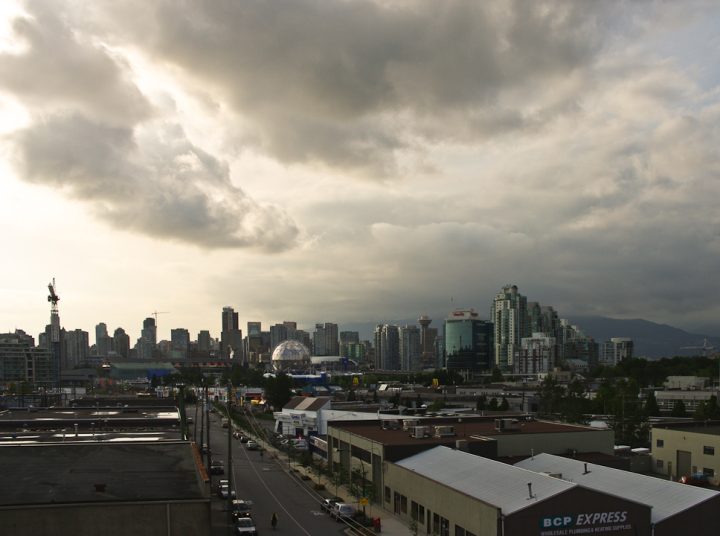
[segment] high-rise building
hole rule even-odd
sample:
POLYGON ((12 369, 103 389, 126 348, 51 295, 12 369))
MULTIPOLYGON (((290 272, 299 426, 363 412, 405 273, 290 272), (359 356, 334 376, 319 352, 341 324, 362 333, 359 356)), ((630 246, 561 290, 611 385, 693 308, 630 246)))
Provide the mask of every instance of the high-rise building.
POLYGON ((491 316, 490 320, 494 325, 494 352, 495 364, 503 370, 512 370, 515 351, 521 347, 521 339, 531 336, 528 313, 527 298, 518 292, 518 287, 514 285, 506 285, 496 296, 491 307, 491 316))
POLYGON ((572 338, 565 342, 563 346, 563 358, 567 360, 577 359, 586 362, 591 370, 599 364, 599 344, 590 336, 581 330, 577 330, 572 338))
POLYGON ((204 330, 199 332, 197 341, 198 341, 197 348, 199 352, 210 352, 211 348, 211 342, 210 331, 204 330))
POLYGON ((375 351, 376 369, 385 370, 400 370, 399 328, 395 325, 379 324, 375 329, 375 351))
POLYGON ((89 334, 81 329, 77 329, 72 331, 67 332, 66 336, 68 360, 69 368, 86 362, 89 355, 89 334))
POLYGON ((233 357, 238 358, 242 356, 243 349, 242 336, 242 332, 239 328, 238 312, 237 314, 233 308, 228 306, 223 308, 222 317, 221 348, 221 353, 222 357, 226 358, 230 356, 232 351, 233 357))
POLYGON ((340 340, 340 345, 349 344, 358 344, 360 341, 359 336, 359 332, 355 331, 342 331, 339 336, 340 340))
POLYGON ((611 338, 611 340, 603 343, 603 363, 608 366, 616 366, 625 358, 634 358, 634 343, 632 339, 628 338, 611 338))
POLYGON ((279 344, 287 340, 288 340, 288 332, 286 326, 283 324, 277 324, 270 327, 270 352, 272 353, 279 344))
POLYGON ((156 346, 153 342, 149 340, 144 337, 142 337, 137 340, 136 347, 136 351, 137 359, 145 359, 149 360, 153 358, 153 351, 156 346))
POLYGON ((114 338, 106 334, 104 334, 97 339, 98 355, 106 356, 116 353, 115 348, 115 343, 114 338))
POLYGON ((16 332, 12 333, 0 334, 0 382, 4 383, 25 381, 32 384, 56 382, 52 352, 50 348, 32 347, 26 337, 16 332))
POLYGON ((190 341, 189 330, 182 328, 176 329, 171 329, 171 348, 173 352, 179 352, 179 357, 186 357, 188 350, 190 346, 190 341))
POLYGON ((125 333, 124 329, 119 327, 115 330, 114 335, 114 344, 115 352, 120 356, 127 359, 129 357, 130 349, 130 340, 129 336, 125 333))
POLYGON ((399 329, 399 341, 400 369, 407 371, 417 371, 421 370, 421 333, 419 328, 414 325, 407 325, 399 329))
POLYGON ((351 343, 347 344, 340 345, 340 356, 344 358, 353 360, 359 364, 364 364, 367 360, 367 348, 365 344, 361 343, 351 343))
POLYGON ((313 356, 339 356, 338 335, 338 326, 333 323, 326 323, 324 324, 316 324, 314 333, 313 334, 313 356))
POLYGON ((247 325, 247 336, 260 335, 261 331, 262 331, 261 326, 261 322, 248 322, 247 325))
POLYGON ((297 329, 297 322, 291 321, 284 321, 283 324, 289 332, 290 331, 296 331, 297 329))
POLYGON ((552 337, 546 333, 533 333, 533 336, 529 338, 523 338, 521 342, 521 348, 516 351, 513 368, 514 374, 536 374, 552 372, 555 367, 559 365, 558 361, 559 357, 559 348, 554 337, 552 337))
POLYGON ((155 318, 149 317, 143 321, 143 328, 141 331, 141 337, 147 340, 151 344, 154 349, 157 343, 157 330, 155 318))
POLYGON ((474 309, 456 308, 444 322, 443 327, 443 335, 440 341, 443 345, 444 353, 444 367, 448 370, 453 370, 463 375, 470 380, 475 373, 486 372, 492 368, 493 364, 494 332, 492 323, 479 318, 478 314, 474 309))
POLYGON ((437 328, 428 328, 432 321, 428 316, 424 315, 417 321, 421 326, 421 370, 436 369, 435 340, 438 334, 437 328))
POLYGON ((96 335, 96 344, 99 348, 100 346, 100 338, 108 336, 108 333, 106 324, 101 322, 102 323, 97 324, 95 329, 96 335))

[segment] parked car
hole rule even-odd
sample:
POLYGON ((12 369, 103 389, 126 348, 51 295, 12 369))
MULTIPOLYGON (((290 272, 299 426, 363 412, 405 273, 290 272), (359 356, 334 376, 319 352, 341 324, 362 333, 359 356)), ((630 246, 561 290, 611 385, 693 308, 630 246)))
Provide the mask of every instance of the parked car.
POLYGON ((342 499, 335 497, 336 498, 325 499, 321 504, 321 508, 329 513, 330 513, 334 505, 338 502, 342 502, 342 499))
POLYGON ((256 442, 251 440, 248 440, 246 444, 247 451, 248 450, 257 450, 258 448, 258 446, 256 442))
POLYGON ((341 502, 336 502, 333 506, 329 514, 336 519, 336 521, 352 519, 355 514, 355 508, 352 504, 341 502))
POLYGON ((210 467, 210 473, 216 475, 224 475, 224 463, 221 461, 212 461, 210 467))
POLYGON ((240 438, 241 443, 247 443, 249 440, 249 438, 243 435, 241 435, 240 438))
POLYGON ((257 536, 257 530, 251 518, 239 518, 236 522, 236 534, 242 535, 257 536))
POLYGON ((679 481, 681 483, 696 486, 708 486, 709 482, 706 475, 702 474, 694 474, 690 476, 682 476, 679 481))
POLYGON ((240 518, 247 518, 251 517, 250 508, 250 504, 243 500, 233 500, 233 518, 237 519, 240 518))
POLYGON ((192 417, 188 417, 187 420, 187 424, 193 424, 193 419, 192 417))
MULTIPOLYGON (((229 485, 225 485, 219 488, 219 496, 223 499, 227 499, 228 497, 229 485)), ((235 490, 231 490, 230 492, 233 499, 236 498, 236 494, 235 490)))
POLYGON ((229 480, 225 479, 221 480, 220 480, 218 484, 218 491, 221 487, 225 486, 228 486, 229 484, 229 480))

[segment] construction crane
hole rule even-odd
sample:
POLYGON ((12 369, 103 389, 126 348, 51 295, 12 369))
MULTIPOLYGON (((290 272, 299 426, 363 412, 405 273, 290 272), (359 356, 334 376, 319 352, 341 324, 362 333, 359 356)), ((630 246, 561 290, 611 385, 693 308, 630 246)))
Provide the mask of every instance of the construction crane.
POLYGON ((156 326, 157 324, 157 316, 160 314, 167 314, 171 312, 160 312, 154 311, 156 312, 151 313, 151 316, 154 316, 156 321, 156 326))
POLYGON ((679 349, 699 349, 703 351, 703 356, 704 356, 708 355, 706 354, 707 350, 715 350, 717 346, 708 346, 707 343, 707 339, 704 339, 703 344, 702 346, 694 347, 682 347, 679 349))
POLYGON ((56 285, 54 277, 52 281, 48 286, 50 294, 47 299, 51 304, 50 340, 50 346, 52 357, 53 377, 54 381, 59 381, 61 368, 60 341, 60 325, 58 308, 57 303, 60 299, 56 291, 56 285))

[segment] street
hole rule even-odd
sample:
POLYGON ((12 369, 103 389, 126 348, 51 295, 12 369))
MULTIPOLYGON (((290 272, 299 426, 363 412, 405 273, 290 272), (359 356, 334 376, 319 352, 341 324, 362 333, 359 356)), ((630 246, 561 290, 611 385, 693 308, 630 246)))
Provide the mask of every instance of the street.
MULTIPOLYGON (((285 464, 273 459, 269 452, 265 452, 262 461, 259 451, 248 451, 240 441, 233 438, 232 442, 234 485, 238 498, 252 503, 251 515, 259 534, 264 534, 268 531, 273 531, 270 520, 274 511, 278 517, 277 532, 289 536, 336 536, 346 528, 345 523, 338 523, 320 508, 320 496, 309 486, 287 472, 285 464)), ((227 450, 228 440, 228 428, 221 428, 221 418, 218 414, 210 413, 210 444, 213 460, 222 460, 225 464, 226 475, 211 475, 213 495, 212 502, 212 536, 218 536, 231 534, 227 509, 227 500, 221 500, 217 493, 217 485, 220 480, 229 478, 227 450)))

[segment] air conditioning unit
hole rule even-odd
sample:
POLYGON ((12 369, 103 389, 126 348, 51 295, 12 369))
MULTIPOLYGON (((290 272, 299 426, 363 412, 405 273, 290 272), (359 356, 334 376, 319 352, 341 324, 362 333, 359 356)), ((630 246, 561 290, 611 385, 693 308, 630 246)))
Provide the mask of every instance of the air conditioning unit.
POLYGON ((455 435, 453 426, 435 426, 435 431, 434 436, 436 437, 453 436, 455 435))
POLYGON ((518 424, 518 419, 504 418, 506 419, 495 419, 495 427, 496 431, 519 431, 518 424))
POLYGON ((383 420, 382 428, 385 429, 391 430, 395 430, 399 429, 399 421, 397 420, 383 420))
POLYGON ((424 426, 415 426, 411 428, 412 437, 419 439, 423 439, 426 435, 426 427, 424 426))
POLYGON ((403 421, 403 430, 407 431, 417 426, 419 426, 420 422, 419 420, 415 419, 406 419, 404 420, 403 421))

